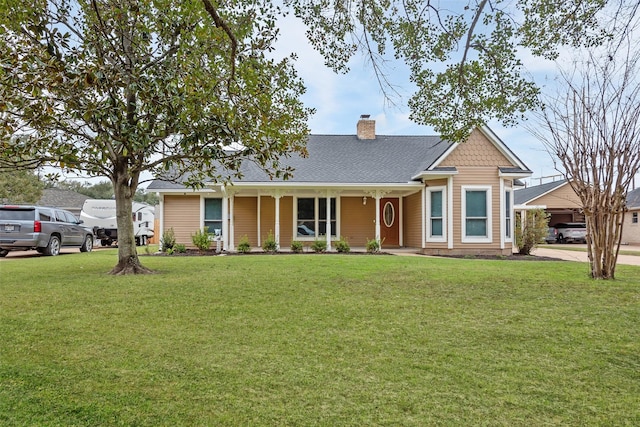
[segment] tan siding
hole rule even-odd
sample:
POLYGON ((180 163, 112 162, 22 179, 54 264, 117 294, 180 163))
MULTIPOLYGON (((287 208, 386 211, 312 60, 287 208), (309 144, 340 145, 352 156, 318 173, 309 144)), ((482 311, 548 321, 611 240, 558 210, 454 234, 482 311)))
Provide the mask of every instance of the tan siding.
POLYGON ((539 198, 528 203, 531 205, 545 205, 549 209, 555 209, 578 208, 582 206, 579 198, 570 185, 566 184, 539 198))
POLYGON ((632 223, 632 213, 635 212, 640 216, 640 209, 636 209, 625 213, 622 237, 622 243, 627 244, 636 245, 640 245, 640 218, 638 223, 632 223))
POLYGON ((340 214, 340 230, 342 237, 346 238, 351 247, 362 247, 366 246, 367 239, 375 239, 375 219, 376 215, 375 208, 375 199, 367 198, 367 204, 363 206, 362 197, 342 197, 340 200, 341 207, 340 214))
POLYGON ((251 245, 257 245, 258 240, 257 231, 257 197, 234 197, 234 240, 236 245, 238 244, 243 236, 247 236, 251 245))
POLYGON ((261 196, 260 201, 260 242, 264 242, 269 233, 270 232, 274 233, 275 229, 275 199, 270 196, 261 196))
POLYGON ((446 178, 444 179, 428 180, 426 183, 428 187, 445 186, 448 184, 448 180, 446 178))
POLYGON ((404 232, 403 246, 419 248, 422 247, 422 225, 422 192, 418 192, 402 199, 404 219, 403 220, 404 232))
POLYGON ((164 232, 172 228, 175 234, 177 244, 183 244, 188 247, 194 247, 191 237, 202 225, 200 222, 200 197, 196 195, 184 196, 165 195, 164 200, 164 232))
POLYGON ((454 248, 463 248, 474 249, 489 248, 498 249, 500 245, 500 184, 497 167, 484 166, 486 167, 458 167, 458 175, 454 176, 453 195, 453 212, 454 248), (470 185, 491 186, 492 199, 491 203, 492 209, 492 243, 462 243, 462 196, 461 187, 470 185))
POLYGON ((293 212, 293 197, 289 196, 287 197, 282 197, 280 200, 280 244, 282 248, 289 248, 293 239, 293 229, 294 225, 293 212))
POLYGON ((458 144, 453 152, 451 152, 439 166, 445 167, 448 166, 460 167, 465 166, 485 166, 492 165, 496 170, 498 166, 508 167, 514 166, 495 146, 482 132, 476 129, 472 133, 466 142, 458 144))

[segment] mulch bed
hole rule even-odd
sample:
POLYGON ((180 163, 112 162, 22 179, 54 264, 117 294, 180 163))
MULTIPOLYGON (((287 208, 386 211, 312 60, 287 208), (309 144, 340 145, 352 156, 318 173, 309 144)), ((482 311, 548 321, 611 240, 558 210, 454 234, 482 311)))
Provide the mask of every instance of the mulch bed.
MULTIPOLYGON (((260 251, 254 251, 247 253, 232 252, 228 253, 224 252, 220 253, 214 250, 203 251, 195 249, 188 249, 184 252, 175 252, 171 254, 164 252, 157 252, 149 255, 154 256, 169 256, 173 257, 196 256, 240 256, 263 255, 271 256, 282 255, 296 255, 298 254, 286 251, 272 253, 268 253, 260 251)), ((491 260, 520 261, 563 261, 562 259, 550 257, 514 254, 509 256, 503 255, 438 255, 438 257, 447 258, 468 259, 491 260)), ((340 255, 394 255, 387 252, 380 252, 373 254, 367 252, 355 251, 345 253, 340 253, 340 255)), ((339 254, 336 252, 331 252, 317 253, 310 251, 306 251, 301 254, 311 254, 315 255, 332 254, 339 254)))

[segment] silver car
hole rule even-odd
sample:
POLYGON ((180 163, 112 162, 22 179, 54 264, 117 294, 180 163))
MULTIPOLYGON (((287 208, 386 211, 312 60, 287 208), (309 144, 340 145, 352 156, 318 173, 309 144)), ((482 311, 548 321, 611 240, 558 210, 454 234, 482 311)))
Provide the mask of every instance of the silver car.
POLYGON ((92 230, 81 225, 82 221, 78 220, 71 212, 56 208, 33 206, 0 205, 0 257, 5 257, 10 251, 21 250, 30 250, 34 249, 45 255, 55 256, 59 254, 62 247, 78 247, 81 252, 90 252, 93 248, 94 238, 92 230))
POLYGON ((585 223, 559 223, 554 226, 557 231, 557 239, 558 243, 562 243, 579 242, 586 243, 586 234, 587 232, 585 223))

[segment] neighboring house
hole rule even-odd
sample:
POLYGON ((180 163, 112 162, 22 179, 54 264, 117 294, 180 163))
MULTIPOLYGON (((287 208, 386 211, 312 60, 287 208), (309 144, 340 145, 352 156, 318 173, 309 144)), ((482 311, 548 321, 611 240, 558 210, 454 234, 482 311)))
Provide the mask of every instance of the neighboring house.
POLYGON ((295 240, 310 245, 316 239, 325 240, 330 251, 333 243, 343 236, 353 248, 365 247, 369 240, 377 239, 382 242, 382 248, 411 247, 428 254, 511 254, 513 243, 513 193, 515 180, 532 175, 527 166, 487 127, 475 129, 465 143, 451 144, 436 136, 381 136, 375 134, 375 122, 364 115, 357 125, 357 135, 309 135, 307 145, 308 157, 293 156, 283 161, 296 169, 290 180, 271 179, 249 161, 242 165, 243 178, 230 185, 211 183, 199 190, 191 190, 178 183, 154 180, 146 190, 159 193, 160 237, 165 230, 173 229, 177 242, 192 247, 191 235, 205 226, 219 233, 224 249, 233 251, 242 237, 246 235, 253 246, 259 246, 270 231, 284 250, 295 240))
POLYGON ((550 216, 549 225, 552 226, 559 223, 572 222, 584 222, 585 218, 582 209, 582 203, 577 195, 569 184, 567 180, 560 180, 529 187, 515 190, 515 210, 521 212, 532 209, 540 208, 545 209, 550 216))
POLYGON ((79 217, 85 200, 91 198, 89 197, 73 191, 56 188, 48 188, 43 190, 42 196, 36 204, 40 206, 56 207, 70 211, 77 217, 79 217))
POLYGON ((640 245, 640 188, 628 192, 627 199, 627 207, 628 211, 625 213, 622 237, 622 243, 625 244, 640 245))
MULTIPOLYGON (((558 223, 565 222, 584 222, 585 218, 581 208, 581 201, 566 180, 560 180, 539 185, 515 190, 515 210, 521 212, 531 209, 540 208, 545 209, 550 215, 549 225, 553 226, 558 223)), ((628 210, 625 214, 621 243, 626 244, 640 244, 640 188, 629 192, 627 196, 627 206, 628 210)))

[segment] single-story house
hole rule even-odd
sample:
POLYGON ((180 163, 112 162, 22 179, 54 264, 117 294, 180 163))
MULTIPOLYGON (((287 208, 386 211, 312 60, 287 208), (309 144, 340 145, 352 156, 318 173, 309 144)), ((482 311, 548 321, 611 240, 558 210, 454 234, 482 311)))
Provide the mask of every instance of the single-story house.
POLYGON ((218 233, 224 250, 234 251, 241 238, 246 235, 252 246, 259 246, 271 232, 281 249, 287 249, 294 240, 310 245, 317 239, 325 240, 330 251, 336 241, 344 237, 352 248, 365 247, 368 241, 377 239, 383 248, 411 247, 425 254, 511 254, 513 249, 514 223, 513 218, 514 188, 518 179, 531 176, 531 170, 487 127, 476 128, 465 143, 452 144, 437 136, 384 136, 375 134, 375 121, 362 115, 355 135, 309 135, 307 144, 308 158, 295 155, 285 160, 285 164, 295 168, 292 178, 286 180, 272 179, 249 161, 242 165, 243 178, 225 186, 212 182, 197 190, 190 189, 178 182, 154 180, 146 190, 157 192, 160 198, 158 235, 171 228, 178 242, 192 247, 191 235, 205 226, 218 233))
POLYGON ((70 211, 77 217, 79 217, 85 200, 89 199, 89 196, 84 195, 71 190, 67 190, 58 188, 48 188, 43 190, 42 196, 36 204, 42 206, 56 207, 70 211))
POLYGON ((522 212, 526 210, 541 208, 545 210, 550 216, 549 221, 549 226, 553 226, 559 223, 574 222, 584 222, 585 218, 582 209, 582 204, 579 198, 566 179, 562 179, 534 186, 517 189, 514 194, 516 210, 522 212))
POLYGON ((627 193, 627 208, 628 210, 625 214, 622 237, 622 244, 640 245, 640 187, 627 193))

